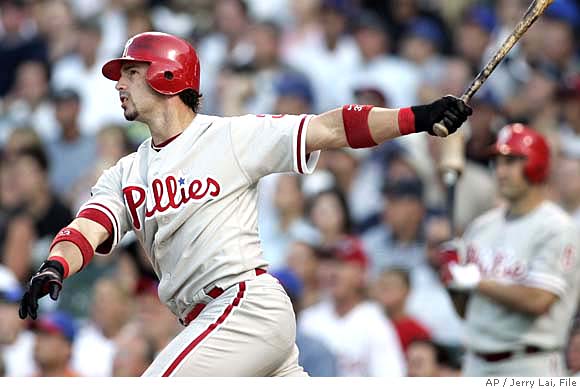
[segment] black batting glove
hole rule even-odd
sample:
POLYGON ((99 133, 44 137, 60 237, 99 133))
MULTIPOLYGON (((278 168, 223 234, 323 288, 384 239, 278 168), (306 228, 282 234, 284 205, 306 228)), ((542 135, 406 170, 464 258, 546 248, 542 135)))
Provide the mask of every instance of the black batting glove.
POLYGON ((51 299, 56 301, 62 288, 64 269, 60 262, 51 260, 47 260, 42 265, 36 274, 30 280, 28 284, 27 290, 23 296, 20 304, 19 313, 19 318, 24 319, 28 316, 34 320, 37 318, 38 304, 38 300, 46 295, 50 295, 51 299))
POLYGON ((433 126, 437 123, 442 122, 449 132, 449 134, 455 133, 473 112, 472 108, 460 99, 450 95, 448 95, 426 105, 415 106, 411 107, 415 117, 415 128, 416 132, 428 132, 430 135, 437 136, 433 131, 433 126))

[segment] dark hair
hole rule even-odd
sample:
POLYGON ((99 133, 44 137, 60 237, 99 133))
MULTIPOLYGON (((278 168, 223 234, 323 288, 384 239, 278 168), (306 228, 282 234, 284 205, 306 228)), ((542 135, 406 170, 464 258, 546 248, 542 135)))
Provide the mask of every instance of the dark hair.
POLYGON ((45 151, 40 147, 27 147, 18 151, 16 155, 17 158, 27 157, 28 158, 32 158, 38 165, 44 173, 47 173, 49 169, 49 163, 47 155, 45 151))
POLYGON ((199 109, 202 96, 203 95, 192 89, 186 89, 178 94, 182 102, 190 108, 191 108, 194 113, 197 113, 199 109))
POLYGON ((340 189, 336 188, 324 190, 318 193, 312 198, 308 202, 307 209, 307 213, 309 217, 313 208, 315 203, 323 196, 328 195, 332 195, 336 197, 343 212, 343 218, 344 220, 342 228, 342 232, 348 234, 352 233, 353 229, 353 224, 352 219, 350 213, 350 209, 346 198, 344 194, 340 189))

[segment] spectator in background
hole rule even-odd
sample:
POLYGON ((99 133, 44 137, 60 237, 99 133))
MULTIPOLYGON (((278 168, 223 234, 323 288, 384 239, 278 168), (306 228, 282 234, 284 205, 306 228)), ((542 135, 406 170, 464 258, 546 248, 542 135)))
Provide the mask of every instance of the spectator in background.
POLYGON ((138 377, 143 374, 154 359, 156 350, 154 346, 144 333, 139 331, 135 326, 128 326, 116 337, 115 346, 116 350, 113 361, 113 365, 112 376, 117 377, 138 377))
POLYGON ((556 166, 555 185, 559 198, 559 203, 572 217, 578 226, 580 227, 580 154, 573 155, 571 152, 567 154, 563 154, 557 161, 556 166))
POLYGON ((409 273, 405 270, 392 268, 386 270, 381 273, 373 284, 372 295, 379 304, 383 308, 384 312, 391 321, 396 331, 403 350, 406 354, 411 343, 416 340, 429 340, 431 337, 427 329, 417 320, 406 312, 407 301, 411 288, 411 283, 409 273))
POLYGON ((322 191, 309 200, 308 212, 309 218, 312 224, 320 233, 320 245, 324 248, 331 250, 337 250, 340 255, 356 258, 365 264, 369 261, 361 240, 353 232, 353 227, 347 202, 342 192, 336 188, 322 191))
MULTIPOLYGON (((219 84, 219 110, 227 115, 240 115, 248 112, 257 114, 272 113, 287 113, 274 111, 276 100, 280 95, 280 88, 287 88, 286 84, 278 87, 278 84, 303 82, 307 84, 305 88, 310 88, 307 81, 296 80, 297 75, 288 74, 289 70, 287 66, 280 61, 279 48, 281 32, 280 28, 272 22, 260 22, 251 26, 248 31, 248 41, 252 46, 252 57, 249 62, 240 65, 233 62, 227 63, 221 74, 219 84)), ((309 102, 310 106, 312 98, 309 102)))
POLYGON ((16 74, 21 64, 25 62, 32 61, 46 62, 47 58, 47 46, 45 41, 39 36, 35 30, 34 23, 30 15, 30 7, 29 2, 22 0, 3 0, 0 4, 0 58, 3 58, 0 62, 0 98, 5 97, 12 87, 16 79, 16 74))
POLYGON ((67 197, 70 199, 71 209, 78 209, 90 196, 90 191, 92 187, 104 170, 114 166, 119 159, 133 151, 133 147, 129 135, 129 131, 123 127, 115 125, 109 125, 102 128, 95 137, 95 150, 96 154, 92 164, 91 169, 78 179, 75 183, 67 197))
POLYGON ((140 8, 132 9, 127 12, 127 36, 130 37, 144 32, 151 31, 155 30, 152 19, 146 9, 140 8))
MULTIPOLYGON (((299 350, 299 363, 310 376, 315 377, 333 377, 337 375, 336 358, 326 345, 317 338, 304 333, 298 327, 296 335, 296 343, 299 350)), ((298 276, 288 269, 282 269, 271 274, 279 280, 288 295, 293 306, 297 319, 303 308, 302 301, 303 286, 298 276)))
POLYGON ((442 244, 452 238, 451 226, 447 217, 434 215, 428 218, 425 224, 425 264, 412 269, 410 273, 412 288, 407 300, 406 309, 408 313, 419 320, 429 331, 434 341, 459 352, 462 348, 463 342, 463 325, 462 321, 455 311, 452 301, 445 287, 441 282, 439 274, 440 265, 439 250, 442 244))
POLYGON ((35 148, 43 148, 43 141, 34 129, 29 127, 17 128, 19 127, 12 129, 4 145, 3 153, 6 160, 10 159, 19 152, 24 149, 35 148))
POLYGON ((52 237, 72 220, 71 212, 55 195, 51 189, 48 176, 49 167, 46 155, 42 149, 37 148, 23 149, 16 154, 11 162, 14 170, 14 183, 20 200, 19 211, 8 225, 6 239, 4 246, 4 257, 5 265, 9 267, 21 281, 26 279, 31 268, 39 266, 48 251, 52 237))
POLYGON ((316 232, 308 224, 304 218, 305 202, 303 194, 301 190, 300 177, 296 175, 288 175, 284 174, 277 177, 275 185, 274 202, 275 215, 274 215, 262 224, 261 236, 265 237, 262 246, 265 258, 269 261, 271 270, 281 268, 288 254, 289 247, 293 239, 305 234, 313 236, 316 232))
POLYGON ((335 185, 340 192, 344 194, 348 207, 349 217, 352 219, 350 228, 351 232, 357 231, 376 210, 378 200, 373 201, 372 193, 376 186, 372 180, 376 179, 376 175, 369 175, 365 170, 369 164, 365 164, 365 160, 369 153, 368 151, 361 149, 335 149, 333 150, 326 150, 319 162, 323 166, 333 175, 336 182, 335 185), (368 201, 363 202, 358 201, 363 195, 368 201))
POLYGON ((54 108, 49 99, 49 69, 47 63, 38 61, 27 61, 20 64, 16 71, 14 84, 5 98, 4 117, 0 119, 1 125, 8 132, 15 127, 32 127, 44 141, 51 140, 57 136, 57 125, 54 115, 54 108))
POLYGON ((440 25, 430 18, 423 17, 415 20, 406 28, 402 37, 401 46, 401 56, 418 66, 420 73, 421 83, 435 84, 442 76, 445 70, 445 62, 441 54, 441 48, 444 43, 445 37, 440 25))
POLYGON ((105 125, 112 123, 125 124, 124 118, 119 109, 119 100, 117 91, 107 82, 102 81, 101 67, 103 62, 103 54, 99 51, 102 41, 102 29, 96 20, 87 20, 78 24, 78 43, 75 51, 54 63, 51 83, 53 90, 73 89, 78 93, 82 102, 79 118, 79 126, 85 135, 94 135, 105 125))
POLYGON ((58 138, 54 141, 49 143, 47 149, 51 165, 50 176, 52 188, 56 194, 60 196, 70 204, 71 189, 76 182, 88 173, 93 166, 96 154, 96 145, 93 137, 86 135, 86 131, 81 131, 78 118, 81 107, 80 97, 73 89, 65 89, 55 93, 53 97, 55 108, 55 113, 59 126, 58 138))
POLYGON ((543 128, 548 133, 557 127, 557 121, 558 109, 556 98, 556 93, 561 82, 562 78, 562 73, 553 64, 547 63, 537 63, 530 67, 528 79, 517 91, 514 96, 505 102, 505 111, 509 121, 518 121, 528 123, 536 128, 543 128))
POLYGON ((580 64, 580 57, 575 48, 575 31, 580 25, 580 6, 577 1, 571 0, 559 0, 554 2, 551 6, 547 8, 543 20, 541 40, 543 51, 542 50, 543 59, 557 68, 559 72, 566 76, 570 76, 577 74, 580 64))
POLYGON ((35 342, 34 335, 26 329, 27 323, 18 319, 18 307, 23 291, 16 280, 5 267, 0 266, 0 271, 2 275, 0 282, 0 363, 5 366, 5 376, 18 376, 22 377, 32 375, 35 369, 33 357, 34 343, 35 342), (11 283, 6 279, 8 273, 12 279, 11 283))
MULTIPOLYGON (((259 223, 263 249, 272 269, 280 266, 287 257, 290 242, 295 239, 304 238, 311 240, 317 240, 317 232, 305 221, 305 196, 302 186, 302 178, 295 175, 275 174, 263 178, 259 183, 259 223)), ((299 114, 303 112, 311 112, 313 97, 311 88, 308 79, 300 73, 292 72, 285 72, 279 75, 274 83, 276 98, 274 112, 278 114, 299 114)))
POLYGON ((363 236, 365 251, 369 253, 372 265, 372 274, 376 275, 386 268, 395 266, 405 269, 410 269, 419 265, 424 262, 424 254, 423 220, 426 211, 423 201, 423 184, 417 176, 412 178, 386 179, 383 189, 385 201, 381 224, 367 231, 363 236))
POLYGON ((558 130, 560 146, 566 149, 566 153, 580 156, 580 109, 577 108, 580 106, 580 73, 574 77, 570 79, 559 89, 558 96, 562 106, 564 120, 561 124, 558 130))
POLYGON ((182 328, 171 312, 165 305, 161 303, 157 294, 157 282, 149 278, 142 278, 139 283, 134 298, 134 303, 135 315, 127 325, 137 325, 139 331, 143 333, 152 342, 156 356, 169 343, 182 328))
POLYGON ((465 155, 467 159, 479 165, 483 168, 487 170, 491 161, 490 149, 496 141, 496 131, 504 125, 500 110, 500 104, 493 91, 489 89, 481 91, 473 97, 470 103, 474 110, 473 114, 469 120, 469 127, 470 131, 465 146, 465 155))
POLYGON ((47 0, 33 4, 35 18, 37 22, 38 31, 45 40, 48 47, 48 60, 52 63, 58 60, 74 51, 77 45, 76 23, 72 8, 69 1, 61 0, 47 0))
POLYGON ((377 86, 389 100, 392 106, 408 106, 417 103, 417 92, 420 82, 420 74, 417 68, 407 61, 398 57, 389 55, 391 41, 382 21, 375 13, 365 12, 360 14, 355 23, 354 30, 354 36, 362 56, 362 62, 353 73, 344 75, 348 80, 351 91, 364 80, 374 80, 377 86))
POLYGON ((419 339, 411 342, 408 347, 407 354, 408 377, 436 377, 440 376, 438 361, 438 351, 436 346, 431 341, 424 339, 419 339))
MULTIPOLYGON (((219 0, 214 3, 214 31, 201 39, 197 47, 197 51, 201 62, 200 67, 205 70, 201 74, 201 85, 217 85, 219 73, 226 64, 239 68, 249 64, 252 59, 253 48, 248 36, 251 23, 246 5, 243 0, 219 0)), ((209 114, 221 113, 218 91, 214 88, 203 88, 204 102, 202 109, 209 114)))
POLYGON ((116 338, 120 333, 122 328, 128 321, 133 308, 128 291, 113 278, 101 278, 95 283, 90 320, 79 330, 74 344, 72 365, 74 369, 84 376, 111 376, 113 372, 113 359, 117 349, 116 338))
POLYGON ((319 302, 322 299, 319 280, 320 265, 316 247, 305 240, 296 240, 290 244, 286 261, 288 269, 299 278, 302 287, 300 297, 300 310, 305 309, 319 302))
POLYGON ((316 112, 322 112, 350 102, 349 98, 350 92, 344 76, 355 71, 361 60, 359 48, 351 35, 347 33, 349 19, 356 15, 353 2, 349 0, 323 0, 312 2, 313 6, 320 4, 318 15, 319 19, 319 29, 311 38, 289 51, 283 52, 283 58, 286 63, 306 74, 312 83, 316 102, 314 106, 316 112))
POLYGON ((288 2, 292 13, 291 19, 292 26, 285 33, 282 40, 282 57, 291 63, 291 58, 306 52, 311 43, 320 39, 321 32, 321 28, 319 24, 319 13, 322 0, 297 0, 288 2))
POLYGON ((340 256, 335 254, 327 260, 326 273, 329 298, 303 311, 298 320, 300 331, 319 339, 337 356, 338 376, 401 376, 405 374, 405 362, 396 333, 391 323, 382 313, 377 304, 364 299, 367 264, 362 257, 340 256))
POLYGON ((71 368, 72 348, 77 329, 73 318, 64 311, 56 311, 39 316, 39 319, 33 322, 33 328, 36 333, 34 351, 34 359, 37 365, 38 370, 34 375, 40 377, 76 377, 80 375, 71 368))
POLYGON ((458 31, 455 35, 456 39, 455 45, 457 53, 468 62, 472 74, 476 74, 480 71, 483 61, 483 56, 487 48, 491 41, 492 34, 497 24, 495 13, 491 8, 481 5, 474 5, 466 10, 461 21, 458 31))
POLYGON ((300 73, 288 71, 279 75, 274 82, 276 98, 273 112, 279 114, 297 115, 306 112, 313 112, 314 102, 314 97, 310 82, 305 76, 300 73))

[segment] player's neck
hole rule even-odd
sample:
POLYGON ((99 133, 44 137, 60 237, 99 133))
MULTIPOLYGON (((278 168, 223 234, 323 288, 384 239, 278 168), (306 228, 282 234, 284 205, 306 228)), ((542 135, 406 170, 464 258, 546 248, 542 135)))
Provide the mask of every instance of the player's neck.
POLYGON ((152 114, 150 119, 146 121, 151 133, 153 144, 158 145, 163 143, 169 139, 181 133, 189 126, 196 115, 192 110, 184 105, 169 105, 161 111, 153 115, 152 114))
POLYGON ((530 189, 525 195, 509 204, 508 213, 508 217, 514 218, 522 216, 527 214, 538 207, 545 199, 544 188, 540 186, 535 186, 530 188, 530 189))

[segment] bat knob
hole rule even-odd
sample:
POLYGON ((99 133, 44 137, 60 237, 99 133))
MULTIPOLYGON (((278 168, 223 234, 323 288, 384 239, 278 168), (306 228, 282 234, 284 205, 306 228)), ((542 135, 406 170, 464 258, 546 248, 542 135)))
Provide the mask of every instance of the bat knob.
POLYGON ((448 136, 449 134, 449 132, 447 128, 441 123, 435 123, 433 127, 433 131, 438 137, 442 137, 443 138, 448 136))

